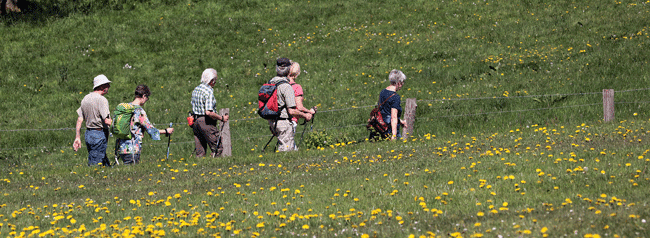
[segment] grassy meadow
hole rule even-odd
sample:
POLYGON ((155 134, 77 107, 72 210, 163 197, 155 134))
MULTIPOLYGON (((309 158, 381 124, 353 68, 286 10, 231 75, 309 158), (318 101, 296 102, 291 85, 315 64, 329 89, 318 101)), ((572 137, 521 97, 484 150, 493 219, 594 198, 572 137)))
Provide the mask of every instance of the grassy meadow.
POLYGON ((493 237, 648 237, 648 197, 649 88, 649 1, 402 1, 386 0, 364 1, 150 1, 90 0, 69 2, 64 0, 37 0, 29 2, 24 12, 0 16, 0 162, 0 236, 283 236, 401 237, 412 236, 493 237), (165 159, 167 141, 145 140, 141 165, 106 168, 86 167, 86 148, 74 152, 71 147, 79 102, 92 88, 92 77, 103 73, 114 83, 106 96, 111 106, 131 101, 134 88, 143 82, 152 88, 151 99, 145 107, 151 121, 161 127, 175 122, 170 158, 165 159), (270 136, 267 123, 255 114, 257 89, 275 74, 274 63, 277 57, 288 57, 301 64, 303 71, 298 79, 306 93, 306 106, 318 105, 320 110, 300 152, 288 153, 260 152, 270 136), (184 122, 190 107, 190 95, 205 68, 215 68, 221 77, 214 89, 219 108, 230 108, 233 157, 217 159, 194 159, 192 131, 184 122), (369 143, 364 123, 392 69, 401 69, 407 76, 401 99, 416 98, 418 105, 413 135, 404 141, 369 143), (615 89, 616 120, 603 123, 602 89, 615 89))

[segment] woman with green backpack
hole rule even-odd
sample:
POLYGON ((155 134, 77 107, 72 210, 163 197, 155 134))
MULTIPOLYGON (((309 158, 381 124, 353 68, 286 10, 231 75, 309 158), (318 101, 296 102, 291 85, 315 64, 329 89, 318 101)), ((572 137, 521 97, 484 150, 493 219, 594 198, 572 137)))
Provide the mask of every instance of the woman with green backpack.
POLYGON ((116 144, 116 154, 120 157, 124 164, 128 164, 139 163, 142 146, 142 140, 144 136, 144 130, 148 133, 153 140, 160 140, 160 134, 165 134, 169 135, 173 133, 174 128, 169 128, 162 130, 156 129, 149 120, 142 106, 149 100, 150 92, 149 88, 145 85, 140 85, 136 87, 134 101, 130 103, 122 103, 118 105, 114 113, 115 117, 112 134, 117 137, 116 144))

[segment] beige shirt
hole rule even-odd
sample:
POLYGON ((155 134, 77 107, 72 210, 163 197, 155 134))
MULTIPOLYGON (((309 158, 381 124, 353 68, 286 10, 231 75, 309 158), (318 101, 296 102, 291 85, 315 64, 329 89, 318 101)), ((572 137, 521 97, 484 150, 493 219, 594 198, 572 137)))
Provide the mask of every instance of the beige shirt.
POLYGON ((275 84, 281 81, 285 81, 288 82, 277 87, 278 108, 283 108, 286 104, 286 107, 282 109, 281 113, 280 118, 291 118, 288 112, 288 108, 296 108, 295 95, 293 89, 289 83, 286 77, 275 77, 268 82, 274 84, 275 84))
POLYGON ((98 93, 92 92, 85 96, 81 102, 81 106, 77 110, 78 116, 83 117, 86 123, 86 128, 91 129, 104 128, 103 119, 110 118, 110 114, 108 100, 103 96, 98 93))

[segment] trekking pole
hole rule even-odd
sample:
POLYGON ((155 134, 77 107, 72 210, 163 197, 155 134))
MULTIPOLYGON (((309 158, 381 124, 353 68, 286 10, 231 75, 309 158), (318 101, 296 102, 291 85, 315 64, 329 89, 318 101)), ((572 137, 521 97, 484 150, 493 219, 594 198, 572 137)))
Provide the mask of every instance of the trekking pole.
MULTIPOLYGON (((219 146, 221 143, 222 135, 220 134, 219 138, 216 144, 216 150, 219 150, 219 146)), ((223 129, 225 126, 225 122, 222 122, 222 125, 219 131, 219 133, 222 133, 223 129)))
MULTIPOLYGON (((168 138, 168 143, 167 152, 166 161, 169 157, 170 153, 170 148, 171 134, 167 134, 168 138)), ((172 128, 172 123, 171 124, 170 122, 169 127, 172 128)))
POLYGON ((117 140, 116 140, 114 152, 115 156, 115 164, 118 165, 119 165, 118 156, 118 150, 119 144, 117 142, 117 140))
MULTIPOLYGON (((306 131, 306 123, 308 122, 304 121, 306 122, 302 124, 305 125, 303 129, 299 143, 295 146, 300 147, 298 146, 302 143, 305 131, 306 131)), ((310 133, 313 129, 313 122, 315 118, 315 113, 312 117, 310 127, 310 133)), ((312 107, 312 110, 313 108, 315 112, 317 112, 317 108, 316 107, 312 107)))
MULTIPOLYGON (((267 147, 273 139, 275 137, 275 133, 272 129, 272 134, 273 132, 272 136, 266 144, 262 150, 263 153, 267 147)), ((276 120, 275 127, 275 131, 277 131, 277 122, 276 120)))
POLYGON ((266 144, 262 150, 263 153, 267 147, 268 146, 275 136, 276 135, 272 135, 272 136, 266 144))

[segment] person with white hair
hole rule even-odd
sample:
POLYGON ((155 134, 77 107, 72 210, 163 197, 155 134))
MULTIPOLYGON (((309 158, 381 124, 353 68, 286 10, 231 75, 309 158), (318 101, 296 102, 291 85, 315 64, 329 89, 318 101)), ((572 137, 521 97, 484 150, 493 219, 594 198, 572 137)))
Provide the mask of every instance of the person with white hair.
POLYGON ((109 126, 112 122, 110 115, 109 105, 108 101, 104 96, 108 91, 111 83, 106 76, 102 74, 95 77, 93 81, 93 92, 89 93, 82 99, 80 107, 77 109, 78 119, 76 125, 76 136, 73 144, 73 148, 76 152, 81 146, 81 127, 84 121, 86 127, 85 138, 86 146, 88 150, 88 166, 101 165, 106 166, 110 165, 106 152, 108 142, 109 126))
POLYGON ((401 97, 397 92, 403 87, 406 76, 402 71, 393 69, 389 74, 390 85, 381 91, 379 98, 380 111, 384 121, 386 124, 390 125, 386 133, 381 135, 384 138, 389 138, 392 140, 402 137, 400 127, 408 127, 405 121, 399 118, 402 116, 401 97))
MULTIPOLYGON (((303 103, 304 99, 304 92, 302 86, 295 81, 300 74, 301 69, 299 63, 292 61, 289 70, 289 74, 287 78, 294 92, 295 97, 296 109, 304 113, 309 113, 313 116, 316 112, 316 106, 310 109, 306 108, 303 103)), ((298 123, 298 118, 292 117, 292 123, 293 129, 295 134, 298 123)))
POLYGON ((220 157, 224 147, 218 142, 220 137, 220 132, 217 126, 217 120, 224 122, 224 123, 228 121, 230 115, 218 115, 216 108, 216 100, 213 92, 213 88, 218 78, 217 71, 211 68, 207 68, 202 74, 201 83, 193 90, 191 99, 192 113, 195 119, 192 128, 193 128, 195 143, 195 152, 197 157, 204 157, 206 153, 206 146, 210 147, 212 157, 220 157))

